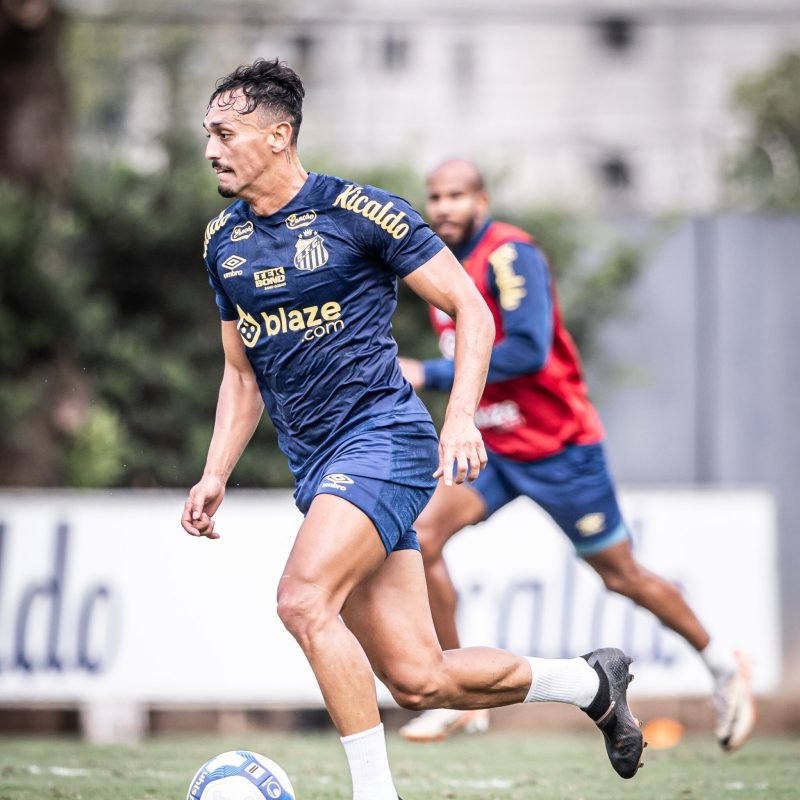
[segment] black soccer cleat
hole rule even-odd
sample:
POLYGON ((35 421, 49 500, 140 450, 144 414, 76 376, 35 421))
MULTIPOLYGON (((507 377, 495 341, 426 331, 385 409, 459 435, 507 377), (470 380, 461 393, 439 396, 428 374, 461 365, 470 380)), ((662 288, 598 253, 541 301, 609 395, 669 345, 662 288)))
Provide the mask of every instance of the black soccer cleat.
POLYGON ((605 740, 608 757, 614 770, 624 779, 633 778, 641 764, 642 753, 645 745, 642 732, 637 721, 631 713, 627 703, 627 688, 633 677, 627 668, 633 660, 618 648, 601 648, 582 656, 598 675, 600 684, 597 694, 590 705, 582 708, 601 730, 605 740))

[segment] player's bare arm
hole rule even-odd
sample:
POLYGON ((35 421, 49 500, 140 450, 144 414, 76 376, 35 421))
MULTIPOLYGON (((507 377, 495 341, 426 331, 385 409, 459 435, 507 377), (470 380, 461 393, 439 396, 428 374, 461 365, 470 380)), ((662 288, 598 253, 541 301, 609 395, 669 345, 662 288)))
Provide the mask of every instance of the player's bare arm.
POLYGON ((451 316, 455 322, 455 376, 440 437, 439 466, 433 477, 442 477, 447 485, 453 484, 453 463, 456 463, 455 482, 461 484, 465 479, 474 480, 488 462, 481 435, 474 423, 474 413, 484 388, 494 335, 494 323, 490 312, 475 286, 450 251, 444 249, 404 279, 410 288, 423 299, 451 316))
POLYGON ((223 499, 228 478, 253 434, 262 414, 264 406, 251 365, 244 352, 244 347, 234 321, 221 321, 222 339, 225 362, 219 393, 213 434, 209 448, 205 469, 201 480, 191 488, 182 517, 182 526, 190 535, 220 538, 214 528, 213 516, 223 499))

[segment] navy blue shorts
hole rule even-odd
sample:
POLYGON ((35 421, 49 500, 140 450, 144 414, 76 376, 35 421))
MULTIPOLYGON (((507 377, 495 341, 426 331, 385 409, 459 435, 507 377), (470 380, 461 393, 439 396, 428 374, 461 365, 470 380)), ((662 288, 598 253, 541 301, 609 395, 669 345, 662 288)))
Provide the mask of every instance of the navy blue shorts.
POLYGON ((630 538, 617 502, 613 481, 606 461, 603 444, 571 445, 561 452, 543 459, 527 462, 515 461, 490 452, 488 465, 474 482, 468 485, 480 494, 487 508, 487 518, 518 496, 528 496, 548 513, 571 540, 578 554, 584 556, 598 552, 630 538))
POLYGON ((297 507, 305 514, 316 494, 330 494, 341 497, 362 510, 374 524, 388 553, 397 550, 420 549, 413 524, 431 497, 437 482, 431 477, 438 464, 438 440, 432 423, 414 421, 361 431, 342 441, 330 457, 322 460, 311 469, 297 486, 294 494, 297 507))

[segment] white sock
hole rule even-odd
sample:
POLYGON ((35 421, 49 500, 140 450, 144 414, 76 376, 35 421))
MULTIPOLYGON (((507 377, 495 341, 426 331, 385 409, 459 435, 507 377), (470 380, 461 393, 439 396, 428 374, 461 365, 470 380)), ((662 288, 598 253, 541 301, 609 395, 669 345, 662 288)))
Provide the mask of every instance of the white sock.
POLYGON ((341 738, 350 769, 353 788, 353 800, 397 800, 398 795, 394 785, 389 765, 383 723, 373 728, 341 738))
POLYGON ((700 653, 701 657, 715 680, 723 680, 732 676, 738 671, 738 663, 733 648, 729 647, 725 644, 721 644, 712 639, 709 643, 700 653))
POLYGON ((581 657, 570 659, 550 659, 526 657, 530 664, 533 678, 525 703, 548 701, 570 703, 583 708, 589 706, 597 694, 599 687, 599 677, 593 668, 581 657))

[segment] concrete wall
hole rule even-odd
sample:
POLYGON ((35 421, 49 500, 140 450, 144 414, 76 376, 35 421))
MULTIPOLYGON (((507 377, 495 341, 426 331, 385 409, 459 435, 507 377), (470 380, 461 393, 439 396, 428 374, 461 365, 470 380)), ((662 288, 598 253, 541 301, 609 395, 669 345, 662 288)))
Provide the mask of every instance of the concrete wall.
MULTIPOLYGON (((797 677, 800 652, 800 585, 794 578, 800 568, 800 361, 797 351, 800 329, 797 307, 800 296, 800 218, 731 215, 696 219, 671 231, 650 258, 646 271, 631 293, 627 316, 605 326, 598 348, 602 355, 588 375, 606 425, 611 459, 618 481, 631 484, 759 485, 770 488, 778 499, 781 589, 787 682, 800 693, 797 677)), ((708 568, 724 568, 726 551, 719 551, 719 563, 708 568)))

